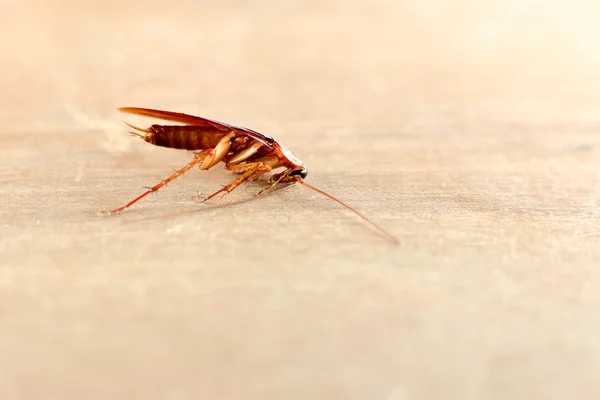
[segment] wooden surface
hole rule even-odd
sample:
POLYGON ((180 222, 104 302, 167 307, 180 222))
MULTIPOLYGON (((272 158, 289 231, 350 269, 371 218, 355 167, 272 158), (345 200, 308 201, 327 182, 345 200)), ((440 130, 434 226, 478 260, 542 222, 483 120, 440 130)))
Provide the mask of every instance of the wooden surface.
MULTIPOLYGON (((389 1, 384 0, 175 2, 141 1, 137 2, 1 1, 0 122, 0 398, 5 399, 595 399, 600 397, 600 254, 598 222, 600 199, 600 64, 598 12, 592 1, 551 2, 389 1), (194 170, 121 216, 101 219, 95 213, 124 203, 186 163, 190 154, 153 147, 128 135, 116 106, 154 107, 212 117, 272 134, 307 163, 308 182, 344 199, 400 238, 402 246, 393 246, 349 212, 299 186, 262 199, 216 210, 192 200, 197 191, 207 194, 233 178, 220 167, 207 173, 194 170)), ((261 186, 255 183, 240 188, 221 204, 246 199, 261 186)), ((153 121, 126 118, 143 126, 153 121)))

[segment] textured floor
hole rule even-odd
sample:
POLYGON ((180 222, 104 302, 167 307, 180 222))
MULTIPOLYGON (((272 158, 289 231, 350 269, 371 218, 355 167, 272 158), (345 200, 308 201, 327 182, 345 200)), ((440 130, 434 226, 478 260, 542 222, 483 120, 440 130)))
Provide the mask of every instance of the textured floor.
POLYGON ((343 0, 335 1, 176 2, 136 1, 80 2, 76 1, 0 1, 0 123, 0 398, 5 399, 489 399, 596 399, 600 397, 600 231, 600 64, 598 14, 593 2, 511 2, 343 0), (305 162, 309 170, 307 181, 355 206, 402 241, 396 247, 348 211, 302 187, 292 187, 259 200, 217 209, 213 206, 249 199, 261 185, 247 184, 220 201, 201 205, 192 198, 199 192, 207 195, 233 178, 221 168, 191 172, 119 216, 101 219, 96 212, 121 205, 190 161, 188 153, 154 147, 128 135, 122 119, 144 126, 155 121, 117 114, 119 106, 152 107, 201 115, 242 125, 273 135, 305 162))

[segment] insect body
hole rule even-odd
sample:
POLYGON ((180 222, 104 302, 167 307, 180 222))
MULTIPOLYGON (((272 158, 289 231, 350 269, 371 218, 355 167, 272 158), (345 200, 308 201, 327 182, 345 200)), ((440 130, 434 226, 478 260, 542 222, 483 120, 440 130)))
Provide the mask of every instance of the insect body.
POLYGON ((193 160, 184 167, 123 206, 111 211, 105 211, 101 214, 114 215, 126 209, 144 197, 155 191, 198 165, 200 170, 207 170, 224 161, 226 169, 239 174, 238 178, 204 199, 206 201, 221 193, 229 193, 245 181, 257 179, 273 170, 283 168, 281 172, 272 175, 269 180, 270 185, 256 194, 260 195, 280 183, 299 183, 337 202, 352 211, 370 224, 394 242, 398 243, 397 239, 352 208, 334 197, 304 182, 307 175, 307 170, 301 161, 287 149, 279 144, 274 138, 252 130, 218 121, 181 113, 143 108, 126 107, 118 110, 122 112, 134 114, 180 123, 184 125, 162 125, 154 124, 145 130, 126 123, 130 127, 135 130, 131 133, 154 145, 171 148, 195 151, 193 160))

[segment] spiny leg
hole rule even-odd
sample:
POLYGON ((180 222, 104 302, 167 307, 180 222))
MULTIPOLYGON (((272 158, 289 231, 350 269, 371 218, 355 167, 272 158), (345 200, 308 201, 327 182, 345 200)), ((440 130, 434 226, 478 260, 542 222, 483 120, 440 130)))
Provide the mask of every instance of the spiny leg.
POLYGON ((291 171, 291 169, 286 169, 286 170, 278 174, 272 176, 270 180, 270 181, 267 182, 272 184, 268 186, 257 193, 256 196, 260 196, 261 195, 266 191, 271 189, 275 187, 277 184, 285 182, 285 178, 288 177, 288 176, 291 171))
POLYGON ((172 175, 158 184, 154 186, 131 201, 125 205, 119 208, 109 211, 102 211, 98 214, 105 215, 113 215, 118 213, 128 208, 149 194, 156 191, 168 183, 172 181, 186 172, 192 168, 197 164, 203 161, 204 157, 202 156, 205 154, 201 154, 196 156, 192 161, 180 170, 176 172, 172 175))
POLYGON ((204 159, 200 167, 201 170, 207 170, 211 168, 223 160, 229 152, 231 146, 231 142, 234 137, 235 139, 235 132, 231 132, 222 138, 215 147, 214 149, 206 150, 204 159))
MULTIPOLYGON (((114 215, 124 210, 149 194, 156 191, 168 183, 180 176, 199 163, 201 162, 200 169, 208 169, 210 168, 222 160, 227 154, 231 145, 231 139, 236 136, 232 131, 231 133, 222 138, 214 149, 202 151, 194 154, 194 158, 190 163, 180 170, 176 172, 168 178, 148 190, 127 204, 117 209, 110 211, 105 211, 99 213, 102 215, 114 215)), ((144 132, 145 130, 139 128, 135 128, 144 132)))
POLYGON ((250 163, 241 165, 231 165, 226 168, 233 171, 246 170, 241 176, 232 182, 204 199, 202 201, 206 201, 212 198, 218 194, 223 192, 227 192, 224 195, 232 191, 242 183, 250 179, 255 176, 259 176, 264 174, 270 171, 271 167, 267 165, 262 162, 258 162, 254 163, 250 163))

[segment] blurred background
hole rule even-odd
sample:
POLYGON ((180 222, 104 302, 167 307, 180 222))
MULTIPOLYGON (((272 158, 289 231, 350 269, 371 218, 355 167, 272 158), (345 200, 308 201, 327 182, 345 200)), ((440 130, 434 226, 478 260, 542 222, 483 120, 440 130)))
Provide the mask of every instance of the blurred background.
MULTIPOLYGON (((136 1, 0 0, 0 331, 0 396, 4 399, 72 398, 251 399, 600 399, 597 371, 600 367, 600 249, 598 245, 600 84, 600 8, 596 1, 572 0, 374 0, 136 1), (139 224, 120 222, 197 207, 191 197, 199 190, 207 192, 232 178, 220 169, 204 174, 194 170, 122 218, 98 219, 96 211, 120 205, 189 161, 189 154, 157 148, 130 137, 115 109, 122 106, 150 107, 216 118, 273 135, 308 164, 309 181, 350 203, 402 239, 402 248, 392 248, 374 232, 338 207, 298 188, 238 207, 139 224)), ((248 195, 245 188, 231 197, 248 195)))
POLYGON ((597 23, 600 12, 593 1, 469 1, 465 0, 385 1, 224 1, 219 3, 196 1, 108 1, 101 3, 58 1, 1 1, 2 18, 2 98, 1 117, 6 119, 32 116, 69 121, 67 109, 74 107, 108 116, 117 105, 126 104, 200 109, 210 114, 242 115, 251 122, 266 118, 297 123, 310 118, 323 118, 333 124, 351 114, 363 124, 382 125, 389 129, 402 124, 424 124, 439 118, 478 118, 514 122, 524 118, 541 123, 573 121, 593 122, 598 80, 600 28, 597 23))

